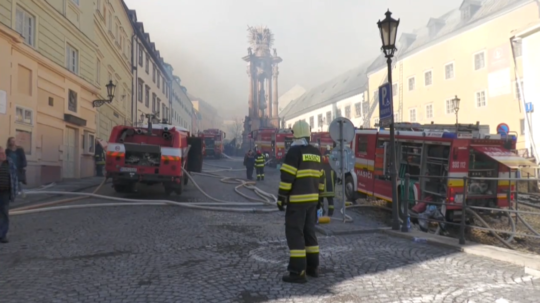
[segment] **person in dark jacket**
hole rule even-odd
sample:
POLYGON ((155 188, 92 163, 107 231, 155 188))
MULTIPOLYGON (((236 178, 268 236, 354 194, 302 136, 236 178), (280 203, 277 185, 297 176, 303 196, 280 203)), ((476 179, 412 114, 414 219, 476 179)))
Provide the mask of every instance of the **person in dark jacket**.
POLYGON ((98 140, 96 140, 95 143, 95 155, 94 155, 96 171, 96 176, 101 177, 103 177, 103 168, 105 164, 105 155, 104 150, 102 146, 98 140))
POLYGON ((6 155, 13 161, 17 169, 17 177, 19 182, 18 186, 19 192, 17 193, 21 195, 22 187, 20 183, 27 185, 26 174, 27 161, 24 149, 16 144, 16 139, 13 137, 9 137, 7 143, 7 147, 5 151, 6 155))
POLYGON ((255 164, 255 158, 253 153, 252 150, 249 150, 246 154, 244 160, 244 165, 246 168, 246 176, 248 180, 253 180, 253 172, 255 164))
POLYGON ((6 154, 4 149, 0 146, 0 243, 8 243, 7 235, 9 228, 9 203, 15 201, 18 191, 19 182, 17 176, 17 168, 14 162, 6 154))
POLYGON ((279 187, 277 205, 280 211, 285 211, 285 230, 287 242, 290 251, 290 255, 288 268, 289 274, 282 277, 283 281, 289 283, 307 283, 306 276, 318 278, 319 256, 319 247, 316 234, 315 226, 317 219, 317 211, 320 194, 324 189, 323 169, 320 150, 309 144, 311 133, 309 125, 304 121, 297 121, 292 128, 295 141, 287 152, 281 170, 281 180, 279 187))

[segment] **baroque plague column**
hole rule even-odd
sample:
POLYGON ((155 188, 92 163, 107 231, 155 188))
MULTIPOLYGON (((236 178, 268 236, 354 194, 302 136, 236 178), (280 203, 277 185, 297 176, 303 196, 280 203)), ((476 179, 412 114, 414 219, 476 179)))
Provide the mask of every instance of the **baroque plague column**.
POLYGON ((250 132, 257 129, 267 127, 275 128, 279 127, 278 107, 278 64, 283 60, 277 56, 277 51, 275 48, 271 54, 271 48, 274 40, 273 35, 267 27, 248 27, 248 38, 250 45, 248 49, 248 55, 242 58, 247 64, 247 69, 249 88, 248 102, 249 108, 249 113, 246 119, 244 132, 246 136, 250 132))

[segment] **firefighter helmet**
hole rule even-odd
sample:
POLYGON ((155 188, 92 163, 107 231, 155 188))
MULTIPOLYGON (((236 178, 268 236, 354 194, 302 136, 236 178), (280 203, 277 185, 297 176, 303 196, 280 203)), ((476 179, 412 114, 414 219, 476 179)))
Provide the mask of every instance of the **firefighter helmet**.
POLYGON ((302 138, 309 138, 311 137, 311 133, 310 126, 305 121, 301 120, 294 123, 292 130, 293 132, 293 137, 297 139, 302 138))

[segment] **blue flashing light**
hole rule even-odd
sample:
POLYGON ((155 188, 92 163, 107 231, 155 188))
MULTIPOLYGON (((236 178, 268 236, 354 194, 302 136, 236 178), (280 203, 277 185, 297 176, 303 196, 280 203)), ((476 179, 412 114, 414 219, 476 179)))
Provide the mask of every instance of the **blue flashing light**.
POLYGON ((451 139, 455 139, 457 138, 457 134, 455 133, 448 132, 444 132, 442 138, 451 139))

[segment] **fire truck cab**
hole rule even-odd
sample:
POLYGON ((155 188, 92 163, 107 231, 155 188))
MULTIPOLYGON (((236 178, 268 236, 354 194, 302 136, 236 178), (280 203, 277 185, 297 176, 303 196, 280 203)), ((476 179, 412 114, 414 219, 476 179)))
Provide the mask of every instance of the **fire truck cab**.
POLYGON ((224 149, 223 142, 226 136, 225 132, 218 129, 208 129, 203 131, 202 136, 203 136, 204 144, 205 149, 204 156, 212 156, 216 158, 221 158, 223 154, 224 149))
MULTIPOLYGON (((489 126, 475 125, 437 125, 433 124, 423 125, 407 123, 396 123, 396 159, 398 194, 400 200, 404 198, 405 190, 408 190, 412 206, 420 201, 445 202, 447 219, 453 221, 454 211, 460 211, 464 195, 464 177, 470 177, 467 187, 467 203, 478 206, 507 208, 514 198, 512 193, 509 198, 508 192, 515 187, 515 181, 499 180, 494 178, 519 178, 519 173, 522 168, 536 167, 537 165, 517 155, 515 151, 517 135, 507 134, 489 134, 489 126), (405 174, 410 174, 409 188, 405 189, 405 174)), ((392 162, 390 151, 390 138, 388 130, 368 129, 357 129, 352 146, 356 160, 354 172, 346 174, 346 196, 351 200, 362 197, 370 196, 392 203, 392 188, 390 180, 389 169, 392 162)))
POLYGON ((265 155, 267 161, 267 165, 271 167, 275 167, 282 162, 293 141, 293 137, 292 130, 288 129, 262 128, 261 129, 254 131, 252 136, 254 139, 256 147, 261 153, 265 155))
POLYGON ((200 138, 191 136, 187 129, 169 124, 165 121, 159 124, 153 124, 149 118, 148 124, 140 127, 127 126, 123 125, 114 127, 112 131, 107 145, 106 164, 107 177, 112 179, 115 192, 124 193, 134 192, 137 182, 149 185, 162 184, 167 195, 173 192, 180 195, 184 186, 189 181, 182 168, 192 172, 202 172, 202 142, 200 138))

